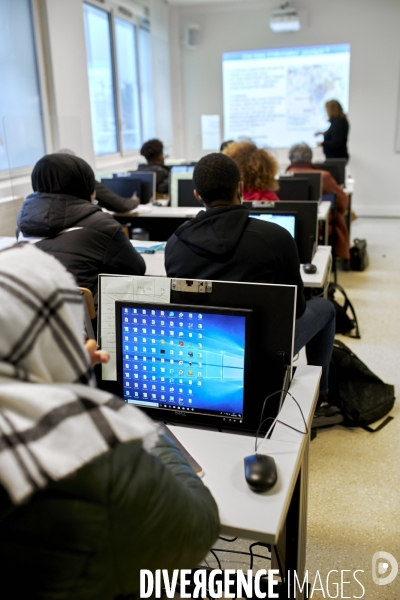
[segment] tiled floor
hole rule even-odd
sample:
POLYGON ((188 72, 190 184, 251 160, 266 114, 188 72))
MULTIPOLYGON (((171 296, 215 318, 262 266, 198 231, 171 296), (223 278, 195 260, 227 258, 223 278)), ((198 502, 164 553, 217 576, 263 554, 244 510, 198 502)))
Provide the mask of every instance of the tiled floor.
MULTIPOLYGON (((364 598, 392 600, 400 598, 400 576, 388 586, 377 586, 371 582, 372 555, 378 551, 390 552, 400 563, 400 411, 397 403, 392 413, 396 418, 380 432, 371 434, 360 429, 351 430, 340 427, 324 431, 311 443, 308 538, 308 568, 314 572, 319 569, 325 576, 330 569, 361 569, 366 572, 359 577, 366 589, 364 598)), ((352 237, 367 238, 370 266, 364 273, 340 272, 338 281, 344 287, 356 310, 361 330, 362 340, 341 338, 374 372, 387 382, 395 385, 399 393, 400 386, 400 219, 359 219, 352 224, 352 237)), ((358 585, 344 587, 348 596, 361 595, 362 591, 358 585)), ((320 592, 315 598, 324 598, 320 592)))
MULTIPOLYGON (((354 582, 344 586, 337 596, 333 583, 340 580, 340 570, 364 570, 357 576, 365 588, 364 599, 400 600, 400 575, 388 586, 373 585, 371 574, 373 553, 381 550, 391 553, 400 561, 400 410, 396 405, 392 413, 396 417, 387 427, 374 435, 359 429, 350 430, 339 426, 319 433, 311 445, 310 466, 307 566, 312 582, 318 569, 325 591, 315 591, 313 598, 327 598, 326 577, 329 571, 336 569, 339 573, 331 573, 330 597, 361 597, 362 589, 354 580, 351 572, 344 572, 343 580, 354 582)), ((370 261, 370 268, 362 273, 340 272, 338 282, 343 285, 355 307, 360 324, 362 340, 341 338, 374 372, 400 389, 400 219, 359 219, 352 224, 352 237, 367 238, 370 261)), ((247 558, 221 552, 222 567, 248 569, 247 558)), ((217 546, 239 551, 247 551, 249 542, 239 540, 233 544, 218 542, 217 546)), ((255 563, 255 568, 268 568, 268 563, 259 559, 255 563)), ((216 561, 211 555, 208 560, 215 567, 216 561)))

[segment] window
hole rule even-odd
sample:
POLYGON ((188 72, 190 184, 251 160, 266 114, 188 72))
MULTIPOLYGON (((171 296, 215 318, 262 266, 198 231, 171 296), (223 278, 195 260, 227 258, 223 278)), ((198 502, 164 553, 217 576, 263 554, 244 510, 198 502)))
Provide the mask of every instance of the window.
POLYGON ((154 112, 152 94, 151 58, 149 29, 141 24, 139 18, 114 15, 114 9, 107 10, 84 2, 84 12, 90 96, 94 150, 95 156, 117 153, 122 154, 140 149, 143 141, 154 135, 154 112))
POLYGON ((36 52, 30 0, 1 0, 0 5, 0 80, 1 84, 0 103, 0 171, 19 168, 33 165, 39 158, 45 154, 45 147, 42 117, 42 110, 36 59, 36 52))
POLYGON ((116 52, 118 72, 118 86, 121 120, 121 126, 122 146, 124 151, 137 149, 141 146, 140 123, 140 112, 138 82, 136 27, 130 22, 116 16, 115 21, 116 52))
POLYGON ((100 155, 118 152, 118 143, 116 119, 116 111, 114 89, 114 81, 111 46, 110 27, 109 16, 107 12, 85 3, 84 8, 84 14, 89 82, 90 99, 94 149, 95 155, 100 155))

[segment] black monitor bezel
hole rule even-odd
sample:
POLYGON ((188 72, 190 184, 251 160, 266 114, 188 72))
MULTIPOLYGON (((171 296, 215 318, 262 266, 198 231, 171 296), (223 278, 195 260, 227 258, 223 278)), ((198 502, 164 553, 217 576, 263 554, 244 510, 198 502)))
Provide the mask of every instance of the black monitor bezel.
POLYGON ((278 181, 280 187, 276 192, 277 195, 280 201, 287 201, 291 202, 296 201, 308 201, 309 197, 309 186, 307 181, 303 178, 297 177, 289 174, 280 177, 278 181), (290 188, 285 190, 286 192, 290 191, 294 193, 287 194, 285 195, 294 196, 290 198, 281 198, 281 194, 282 192, 281 187, 281 183, 290 188), (298 194, 295 190, 300 188, 301 191, 298 194))
POLYGON ((267 208, 257 211, 257 210, 253 208, 254 209, 249 211, 252 216, 255 217, 258 215, 262 215, 269 214, 276 216, 292 216, 295 218, 294 229, 294 234, 293 238, 297 243, 297 228, 298 228, 297 224, 298 216, 297 212, 291 211, 293 212, 287 211, 276 212, 267 208))
POLYGON ((251 378, 251 354, 252 322, 253 310, 222 307, 182 304, 173 304, 131 301, 115 301, 116 348, 116 365, 118 394, 123 400, 122 359, 122 308, 145 308, 161 310, 169 310, 199 312, 213 314, 226 314, 245 317, 246 321, 245 344, 245 362, 244 385, 243 413, 242 418, 226 417, 193 412, 160 408, 154 408, 132 404, 156 420, 161 420, 167 423, 178 423, 188 425, 223 428, 227 428, 245 432, 254 427, 254 421, 257 416, 252 409, 251 378))
POLYGON ((178 197, 177 199, 178 207, 200 207, 200 205, 193 193, 195 189, 193 179, 178 178, 177 183, 178 197), (182 197, 180 193, 180 189, 182 185, 185 186, 189 184, 185 182, 189 182, 192 184, 193 188, 191 192, 190 202, 182 202, 182 197))

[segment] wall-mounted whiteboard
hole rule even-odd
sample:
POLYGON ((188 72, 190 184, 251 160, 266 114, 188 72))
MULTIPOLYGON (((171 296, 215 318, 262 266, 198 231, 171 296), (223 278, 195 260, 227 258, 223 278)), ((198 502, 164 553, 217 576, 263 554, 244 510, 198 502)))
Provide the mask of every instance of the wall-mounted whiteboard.
POLYGON ((325 109, 325 102, 332 99, 338 99, 347 114, 349 101, 350 65, 350 44, 337 44, 332 45, 286 48, 224 53, 222 57, 224 125, 224 139, 237 139, 241 137, 250 137, 256 144, 280 148, 289 147, 295 143, 304 141, 313 146, 316 144, 315 132, 326 130, 329 126, 325 109))

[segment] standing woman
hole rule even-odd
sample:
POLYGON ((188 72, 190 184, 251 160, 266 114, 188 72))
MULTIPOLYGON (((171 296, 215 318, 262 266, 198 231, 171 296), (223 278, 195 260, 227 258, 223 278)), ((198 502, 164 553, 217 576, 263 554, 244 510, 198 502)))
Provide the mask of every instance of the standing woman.
POLYGON ((347 148, 347 141, 349 129, 349 123, 341 105, 337 100, 329 100, 325 105, 330 125, 329 129, 325 132, 318 132, 314 135, 324 135, 324 142, 318 142, 318 146, 322 146, 325 155, 327 159, 336 158, 343 158, 348 160, 349 156, 347 148))

